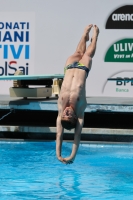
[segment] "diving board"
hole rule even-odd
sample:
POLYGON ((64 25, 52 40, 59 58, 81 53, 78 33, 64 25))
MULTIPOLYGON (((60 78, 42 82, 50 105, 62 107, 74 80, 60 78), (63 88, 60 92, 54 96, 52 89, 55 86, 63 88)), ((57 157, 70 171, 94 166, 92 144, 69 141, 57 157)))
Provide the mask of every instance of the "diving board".
POLYGON ((49 79, 55 79, 55 78, 59 79, 63 79, 64 77, 64 75, 62 74, 47 74, 43 75, 16 75, 4 76, 0 76, 0 80, 34 80, 49 79))
POLYGON ((10 97, 21 97, 25 98, 30 97, 44 97, 48 98, 52 96, 53 95, 58 96, 60 92, 61 87, 64 76, 63 74, 54 74, 36 75, 23 75, 21 71, 15 71, 17 72, 13 75, 9 76, 0 76, 0 81, 5 80, 13 80, 13 87, 10 87, 9 89, 10 97), (40 87, 36 87, 37 86, 42 86, 40 87), (30 86, 34 86, 34 87, 30 87, 30 86))

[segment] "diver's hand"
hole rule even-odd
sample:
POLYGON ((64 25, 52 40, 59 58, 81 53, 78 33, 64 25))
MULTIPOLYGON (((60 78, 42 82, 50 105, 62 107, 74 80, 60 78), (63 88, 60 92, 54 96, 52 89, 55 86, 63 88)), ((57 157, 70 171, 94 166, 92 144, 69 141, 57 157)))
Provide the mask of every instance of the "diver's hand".
POLYGON ((74 158, 70 156, 69 157, 63 158, 64 163, 67 164, 72 164, 74 162, 74 158))
POLYGON ((63 163, 66 164, 64 161, 64 157, 63 159, 60 155, 59 157, 57 157, 58 160, 63 163))

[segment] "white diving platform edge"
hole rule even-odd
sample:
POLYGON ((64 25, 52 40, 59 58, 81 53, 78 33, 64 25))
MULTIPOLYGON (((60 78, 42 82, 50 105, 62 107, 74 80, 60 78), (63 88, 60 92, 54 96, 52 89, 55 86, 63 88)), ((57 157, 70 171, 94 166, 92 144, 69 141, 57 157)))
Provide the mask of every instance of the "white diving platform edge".
POLYGON ((0 76, 0 80, 33 80, 48 79, 57 79, 55 78, 59 79, 63 79, 64 77, 64 75, 62 74, 47 74, 43 75, 16 75, 4 76, 0 76))

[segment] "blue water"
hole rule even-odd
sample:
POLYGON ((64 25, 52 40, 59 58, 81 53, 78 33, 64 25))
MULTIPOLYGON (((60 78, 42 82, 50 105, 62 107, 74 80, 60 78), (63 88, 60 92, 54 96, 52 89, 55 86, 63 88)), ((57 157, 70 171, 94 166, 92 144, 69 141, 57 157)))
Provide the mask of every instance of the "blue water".
MULTIPOLYGON (((88 200, 98 200, 96 199, 105 200, 133 200, 133 145, 80 145, 78 153, 74 163, 70 165, 65 165, 57 161, 55 154, 55 142, 0 142, 0 200, 37 200, 50 199, 54 200, 58 199, 69 200, 75 199, 88 200)), ((72 143, 63 143, 63 156, 69 155, 72 143)))

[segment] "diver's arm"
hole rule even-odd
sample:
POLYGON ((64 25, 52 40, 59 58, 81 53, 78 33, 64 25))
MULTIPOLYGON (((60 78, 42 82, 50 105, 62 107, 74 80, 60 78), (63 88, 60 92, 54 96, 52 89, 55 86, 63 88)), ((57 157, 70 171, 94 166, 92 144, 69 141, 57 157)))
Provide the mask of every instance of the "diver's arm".
POLYGON ((72 150, 71 156, 73 160, 75 159, 78 149, 81 137, 81 133, 84 122, 84 117, 82 118, 78 118, 76 128, 75 127, 74 141, 73 145, 72 150))
POLYGON ((82 128, 84 123, 84 115, 80 118, 78 118, 76 128, 75 127, 74 142, 72 148, 72 152, 70 156, 66 158, 64 158, 64 162, 67 164, 68 163, 69 164, 73 163, 74 160, 76 156, 78 149, 80 141, 82 128))
POLYGON ((61 156, 62 141, 63 139, 63 130, 64 130, 61 124, 61 119, 60 115, 58 115, 56 123, 57 130, 56 137, 56 155, 59 161, 64 162, 62 157, 61 156))

